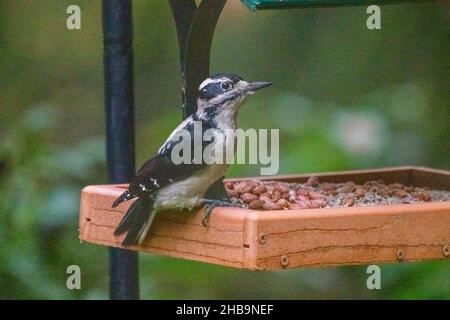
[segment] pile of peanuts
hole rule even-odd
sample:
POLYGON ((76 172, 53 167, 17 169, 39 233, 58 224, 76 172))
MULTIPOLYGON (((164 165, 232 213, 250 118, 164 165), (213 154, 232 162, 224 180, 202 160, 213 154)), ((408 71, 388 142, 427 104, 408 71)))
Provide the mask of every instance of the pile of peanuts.
MULTIPOLYGON (((245 180, 239 181, 229 181, 225 182, 225 188, 230 198, 235 201, 239 200, 243 202, 248 208, 258 210, 307 209, 333 207, 344 207, 361 206, 375 204, 392 204, 425 202, 442 199, 433 199, 434 193, 425 188, 420 188, 411 186, 407 186, 397 183, 387 185, 382 181, 369 181, 362 185, 358 185, 350 181, 343 183, 320 182, 316 176, 311 176, 306 183, 290 183, 278 181, 245 180)), ((438 192, 446 192, 444 202, 449 198, 450 193, 445 191, 435 191, 438 192)), ((443 196, 439 193, 439 197, 443 196)))

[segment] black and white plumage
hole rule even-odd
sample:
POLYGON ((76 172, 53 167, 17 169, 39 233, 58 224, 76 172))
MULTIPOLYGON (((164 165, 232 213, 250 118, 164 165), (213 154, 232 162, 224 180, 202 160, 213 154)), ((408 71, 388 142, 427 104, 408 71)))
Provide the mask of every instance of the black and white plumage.
MULTIPOLYGON (((224 151, 228 142, 225 135, 225 129, 235 129, 237 113, 242 102, 246 97, 254 92, 271 84, 270 82, 254 82, 250 83, 235 75, 227 74, 217 74, 202 82, 199 88, 197 101, 198 109, 196 113, 186 119, 176 128, 154 156, 143 165, 132 180, 127 190, 114 201, 113 208, 126 201, 137 198, 131 206, 115 230, 114 234, 119 235, 128 232, 122 244, 127 245, 140 244, 144 241, 156 213, 163 210, 176 210, 191 209, 213 202, 203 197, 210 186, 223 177, 229 165, 225 164, 210 164, 194 161, 192 152, 192 159, 190 163, 174 164, 171 157, 173 148, 180 142, 179 133, 184 130, 193 133, 195 122, 201 122, 203 132, 213 128, 216 135, 211 141, 203 142, 202 149, 207 145, 213 143, 222 143, 221 147, 224 151)), ((194 149, 194 140, 192 137, 191 142, 192 150, 194 149)))

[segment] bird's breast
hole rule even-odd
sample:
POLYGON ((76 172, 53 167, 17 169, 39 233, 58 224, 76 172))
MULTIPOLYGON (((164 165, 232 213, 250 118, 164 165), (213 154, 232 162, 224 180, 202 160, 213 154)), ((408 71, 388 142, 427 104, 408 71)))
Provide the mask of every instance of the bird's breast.
POLYGON ((205 194, 211 185, 223 176, 229 166, 225 164, 217 164, 208 166, 196 174, 186 179, 175 182, 159 190, 155 198, 155 209, 160 210, 167 210, 174 209, 179 210, 186 209, 191 210, 196 207, 201 205, 205 194))

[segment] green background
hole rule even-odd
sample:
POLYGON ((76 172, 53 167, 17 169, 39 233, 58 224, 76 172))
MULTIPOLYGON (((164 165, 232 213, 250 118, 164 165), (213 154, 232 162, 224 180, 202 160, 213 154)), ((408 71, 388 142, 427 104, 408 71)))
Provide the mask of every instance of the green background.
MULTIPOLYGON (((280 128, 280 173, 299 173, 413 164, 449 169, 450 107, 449 73, 450 51, 450 7, 442 2, 382 7, 382 30, 367 30, 365 7, 264 11, 253 13, 237 0, 229 0, 217 27, 212 53, 212 72, 235 72, 247 80, 274 80, 275 85, 248 99, 239 116, 239 125, 244 128, 280 128)), ((85 185, 106 183, 105 170, 101 14, 100 1, 18 1, 0 1, 0 298, 88 299, 107 298, 108 270, 107 248, 79 243, 78 236, 79 191, 85 185), (66 9, 71 3, 81 6, 82 30, 66 30, 66 9), (66 267, 73 264, 80 265, 82 274, 82 289, 70 291, 66 287, 66 267)), ((387 265, 382 265, 382 290, 366 289, 366 266, 254 273, 198 263, 142 254, 140 261, 142 298, 288 298, 299 299, 322 298, 370 298, 450 299, 449 261, 387 265)), ((154 153, 181 119, 179 68, 176 34, 167 1, 135 0, 134 5, 135 42, 136 139, 137 166, 154 153)), ((259 167, 234 165, 227 176, 249 176, 258 174, 259 167)))

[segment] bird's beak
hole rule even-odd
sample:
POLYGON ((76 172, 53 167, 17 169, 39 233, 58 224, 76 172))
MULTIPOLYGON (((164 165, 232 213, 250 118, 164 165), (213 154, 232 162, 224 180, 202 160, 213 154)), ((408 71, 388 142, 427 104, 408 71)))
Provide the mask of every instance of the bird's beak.
POLYGON ((252 94, 256 91, 264 88, 269 86, 273 84, 273 82, 259 81, 257 82, 253 82, 247 83, 242 87, 242 91, 248 93, 248 94, 252 94))

